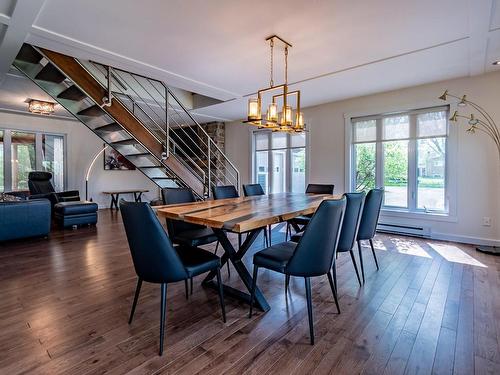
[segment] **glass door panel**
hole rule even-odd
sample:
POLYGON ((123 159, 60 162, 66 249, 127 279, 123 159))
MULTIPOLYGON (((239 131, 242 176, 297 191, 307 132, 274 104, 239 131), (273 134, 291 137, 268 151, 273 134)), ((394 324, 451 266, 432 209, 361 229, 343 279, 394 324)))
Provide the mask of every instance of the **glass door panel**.
POLYGON ((296 149, 291 149, 291 192, 305 192, 305 148, 300 148, 296 149))
POLYGON ((286 192, 286 150, 272 150, 272 187, 271 192, 275 193, 286 192))
POLYGON ((53 177, 52 182, 56 191, 64 191, 64 137, 59 135, 44 135, 42 137, 42 166, 44 170, 52 173, 53 177))
POLYGON ((396 141, 384 142, 383 146, 384 150, 384 185, 385 189, 384 200, 384 205, 387 206, 407 208, 408 206, 408 141, 396 141))
POLYGON ((28 190, 28 174, 36 169, 35 144, 35 134, 22 132, 13 131, 11 140, 12 176, 12 190, 16 191, 21 190, 28 190))

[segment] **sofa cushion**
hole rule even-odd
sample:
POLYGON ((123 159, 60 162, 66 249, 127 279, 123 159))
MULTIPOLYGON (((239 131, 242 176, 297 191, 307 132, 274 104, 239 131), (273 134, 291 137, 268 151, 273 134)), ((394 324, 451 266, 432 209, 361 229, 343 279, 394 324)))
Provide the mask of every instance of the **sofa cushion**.
POLYGON ((97 204, 93 202, 83 201, 73 201, 69 202, 62 202, 58 203, 54 206, 54 210, 57 214, 65 216, 72 215, 79 215, 84 214, 93 213, 97 212, 98 208, 97 204))

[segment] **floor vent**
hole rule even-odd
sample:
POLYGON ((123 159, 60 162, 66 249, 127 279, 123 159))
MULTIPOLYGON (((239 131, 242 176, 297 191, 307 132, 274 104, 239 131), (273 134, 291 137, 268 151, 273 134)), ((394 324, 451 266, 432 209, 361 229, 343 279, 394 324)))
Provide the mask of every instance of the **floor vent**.
POLYGON ((426 238, 430 237, 430 227, 420 226, 403 225, 399 224, 379 223, 377 227, 377 231, 386 233, 401 234, 422 237, 426 237, 426 238))

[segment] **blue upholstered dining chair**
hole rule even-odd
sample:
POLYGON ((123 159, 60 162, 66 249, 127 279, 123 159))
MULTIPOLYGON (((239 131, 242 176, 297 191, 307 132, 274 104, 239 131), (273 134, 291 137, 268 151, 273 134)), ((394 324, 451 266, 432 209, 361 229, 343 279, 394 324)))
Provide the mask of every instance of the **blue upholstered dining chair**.
MULTIPOLYGON (((288 220, 286 229, 285 238, 287 240, 290 233, 291 237, 291 229, 294 224, 296 228, 298 225, 302 226, 301 231, 303 231, 311 219, 312 215, 302 215, 289 220, 288 220)), ((334 184, 308 184, 305 193, 308 194, 333 194, 334 190, 334 184)))
POLYGON ((253 258, 254 265, 249 317, 252 316, 253 303, 259 268, 265 268, 290 276, 304 277, 305 283, 311 345, 314 344, 314 334, 310 278, 320 276, 327 275, 338 312, 340 313, 336 289, 331 271, 336 254, 346 203, 346 197, 339 200, 326 200, 321 203, 298 243, 290 241, 274 245, 256 253, 253 258))
POLYGON ((223 186, 215 186, 212 188, 213 196, 215 200, 221 199, 234 198, 238 198, 239 194, 235 186, 233 185, 225 185, 223 186))
MULTIPOLYGON (((189 223, 177 220, 166 219, 167 229, 168 234, 171 240, 175 244, 186 245, 192 247, 205 245, 217 242, 215 250, 216 255, 219 244, 218 239, 212 229, 205 226, 189 223)), ((163 203, 167 205, 196 202, 195 196, 190 188, 162 188, 162 197, 163 203)), ((188 287, 186 279, 185 292, 186 298, 188 298, 188 287)), ((190 279, 191 295, 193 292, 193 278, 190 279)), ((228 265, 228 273, 229 271, 229 263, 228 265)))
POLYGON ((138 280, 129 320, 131 325, 143 281, 161 285, 160 345, 159 356, 163 354, 164 331, 166 312, 167 284, 185 280, 209 271, 215 270, 217 273, 218 289, 223 321, 226 322, 225 309, 220 271, 221 262, 219 257, 203 249, 191 247, 185 245, 174 247, 155 214, 148 203, 138 202, 126 202, 122 200, 119 205, 130 249, 135 270, 138 280))
POLYGON ((378 261, 377 259, 372 240, 375 235, 379 217, 384 194, 384 189, 373 189, 368 192, 366 197, 362 215, 357 237, 358 250, 359 254, 363 283, 365 282, 365 277, 362 252, 361 240, 369 240, 370 245, 375 262, 377 270, 379 269, 378 261))
MULTIPOLYGON (((243 184, 243 189, 245 197, 252 196, 260 196, 265 195, 265 193, 261 185, 259 184, 243 184)), ((264 229, 264 236, 265 246, 270 246, 271 244, 271 232, 272 228, 270 224, 265 231, 264 229)))
MULTIPOLYGON (((233 185, 223 185, 219 186, 214 186, 212 189, 213 196, 214 200, 233 198, 238 198, 239 194, 235 186, 233 185)), ((238 232, 238 248, 240 248, 242 243, 242 234, 238 232)), ((229 266, 229 261, 228 263, 228 268, 229 266)))
MULTIPOLYGON (((353 250, 356 241, 365 199, 365 193, 361 192, 362 193, 345 193, 344 196, 346 199, 346 205, 344 217, 337 249, 337 253, 344 252, 349 252, 355 270, 359 285, 361 286, 361 280, 353 250)), ((336 261, 334 259, 334 264, 332 270, 335 287, 337 287, 336 261)), ((304 233, 295 234, 291 239, 295 242, 298 242, 304 233)), ((285 290, 287 291, 289 282, 289 278, 287 276, 286 281, 285 290)))

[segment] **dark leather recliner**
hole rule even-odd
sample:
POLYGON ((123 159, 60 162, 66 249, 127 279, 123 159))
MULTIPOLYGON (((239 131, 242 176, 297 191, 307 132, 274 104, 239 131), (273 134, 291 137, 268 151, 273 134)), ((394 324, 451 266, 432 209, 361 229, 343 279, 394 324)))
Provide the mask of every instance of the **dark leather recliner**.
POLYGON ((63 202, 80 201, 79 191, 75 190, 60 192, 56 192, 50 180, 52 179, 52 173, 44 171, 37 171, 33 172, 30 172, 28 176, 28 185, 30 193, 30 199, 46 198, 50 200, 53 206, 58 203, 63 202))

